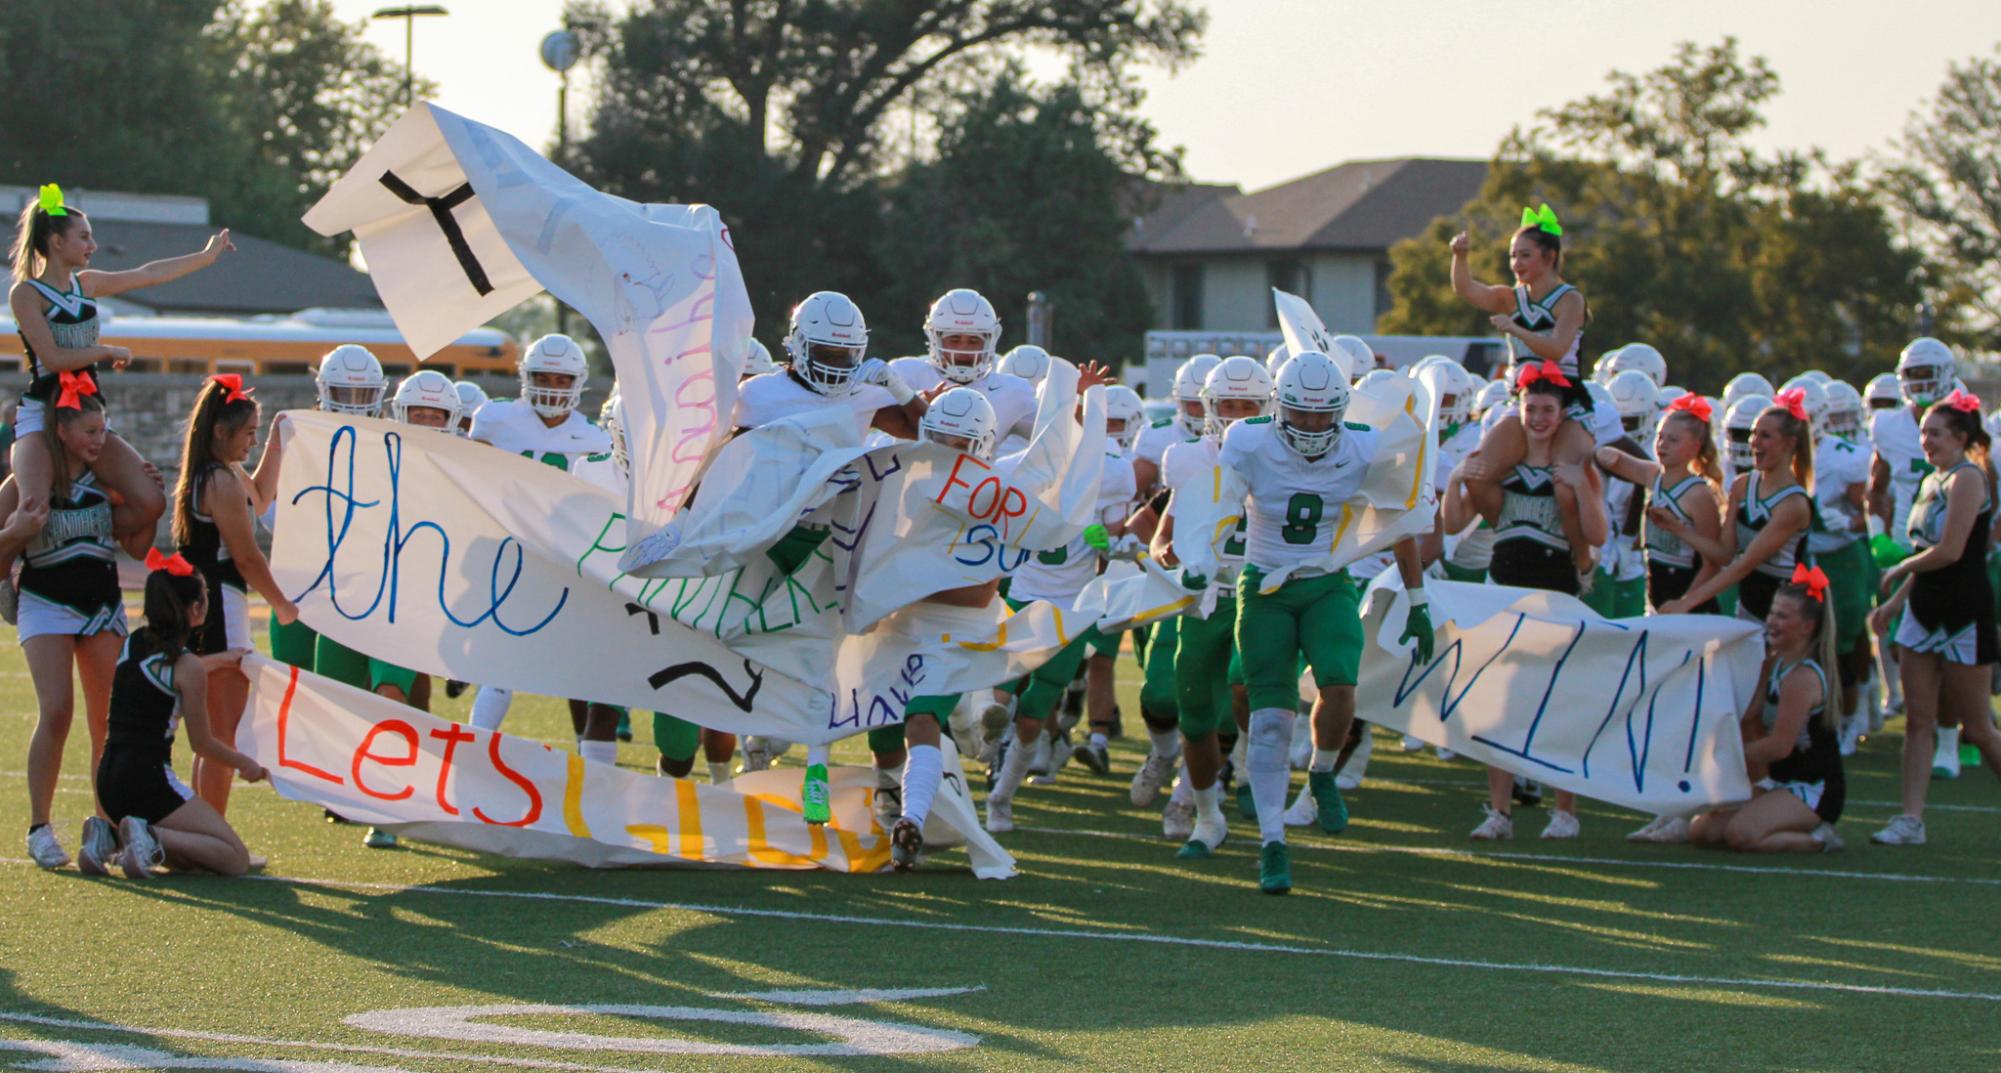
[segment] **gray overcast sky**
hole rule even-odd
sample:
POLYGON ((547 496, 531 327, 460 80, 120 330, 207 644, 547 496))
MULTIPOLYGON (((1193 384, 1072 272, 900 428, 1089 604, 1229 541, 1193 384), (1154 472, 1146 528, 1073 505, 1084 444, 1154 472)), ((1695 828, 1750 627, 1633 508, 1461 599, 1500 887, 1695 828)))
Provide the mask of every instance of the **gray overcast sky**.
MULTIPOLYGON (((1609 69, 1644 70, 1663 64, 1678 40, 1711 43, 1735 34, 1745 53, 1766 56, 1782 79, 1782 95, 1768 108, 1767 146, 1822 147, 1840 159, 1882 149, 1901 131, 1908 113, 1935 94, 1950 62, 1992 52, 2001 38, 2001 0, 1911 0, 1897 4, 1817 0, 1544 0, 1523 6, 1449 0, 1222 0, 1205 4, 1212 16, 1202 58, 1177 73, 1147 72, 1148 112, 1167 144, 1184 146, 1192 177, 1260 188, 1346 160, 1407 155, 1485 157, 1513 124, 1530 120, 1535 111, 1599 90, 1609 69)), ((538 39, 559 24, 562 0, 445 0, 451 16, 418 20, 416 69, 442 85, 438 103, 543 146, 554 128, 556 77, 535 58, 538 39)), ((370 38, 401 56, 403 24, 374 23, 370 38)), ((343 18, 364 18, 380 0, 335 0, 343 18)), ((572 122, 582 121, 584 106, 572 100, 572 122)))

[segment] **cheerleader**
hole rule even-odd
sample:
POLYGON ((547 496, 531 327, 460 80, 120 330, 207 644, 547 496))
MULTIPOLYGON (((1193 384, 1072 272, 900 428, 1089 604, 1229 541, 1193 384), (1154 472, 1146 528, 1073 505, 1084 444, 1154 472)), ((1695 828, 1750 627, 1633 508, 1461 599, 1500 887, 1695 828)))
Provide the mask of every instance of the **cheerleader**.
MULTIPOLYGON (((190 650, 201 657, 251 648, 246 588, 254 588, 269 603, 273 617, 288 625, 297 619, 298 609, 279 587, 255 538, 251 478, 241 469, 257 439, 259 407, 237 374, 212 376, 202 387, 187 423, 180 475, 174 498, 173 535, 180 554, 195 566, 205 582, 207 614, 188 642, 190 650)), ((232 664, 212 670, 204 691, 209 726, 221 742, 232 743, 247 696, 248 681, 232 664)), ((219 814, 226 812, 232 767, 198 755, 193 780, 198 793, 219 814)))
POLYGON ((1747 773, 1756 785, 1752 801, 1740 807, 1720 809, 1697 817, 1690 826, 1690 840, 1698 845, 1725 846, 1742 852, 1829 852, 1844 846, 1834 829, 1845 800, 1845 779, 1838 741, 1839 683, 1828 671, 1835 655, 1835 616, 1824 572, 1800 565, 1790 583, 1775 592, 1766 621, 1765 689, 1754 695, 1741 720, 1747 773))
MULTIPOLYGON (((1566 422, 1564 404, 1575 383, 1552 361, 1524 368, 1516 382, 1527 449, 1496 491, 1469 483, 1464 466, 1449 480, 1445 508, 1447 529, 1462 530, 1477 510, 1497 531, 1488 576, 1497 584, 1578 594, 1581 582, 1567 534, 1576 531, 1594 548, 1609 538, 1610 528, 1597 466, 1560 463, 1557 442, 1566 422)), ((1490 796, 1484 821, 1470 834, 1476 841, 1513 838, 1511 811, 1516 777, 1504 768, 1488 767, 1490 796)), ((1573 793, 1560 791, 1543 839, 1574 838, 1580 834, 1573 793)))
POLYGON ((223 671, 235 672, 245 648, 198 656, 189 649, 208 621, 214 588, 184 557, 149 551, 144 606, 147 624, 127 638, 111 687, 108 741, 97 774, 98 801, 103 813, 117 824, 118 847, 109 858, 87 843, 80 863, 85 871, 103 874, 115 863, 129 878, 146 879, 161 865, 238 877, 250 868, 252 859, 243 843, 217 810, 194 794, 173 775, 171 750, 178 724, 185 723, 188 739, 200 762, 239 774, 247 782, 262 781, 268 772, 254 760, 236 750, 209 725, 206 691, 210 680, 223 671))
MULTIPOLYGON (((1599 465, 1623 480, 1648 488, 1645 545, 1649 605, 1657 612, 1715 573, 1720 562, 1701 555, 1675 532, 1692 529, 1704 544, 1717 546, 1722 530, 1718 493, 1724 481, 1710 427, 1713 411, 1707 400, 1693 394, 1675 398, 1655 431, 1655 460, 1641 459, 1610 447, 1600 449, 1596 455, 1599 465)), ((1713 597, 1692 610, 1696 613, 1721 613, 1713 597)))
POLYGON ((1651 519, 1710 561, 1726 564, 1659 608, 1661 614, 1687 614, 1707 605, 1729 586, 1737 586, 1737 615, 1761 623, 1769 615, 1774 594, 1791 577, 1795 566, 1809 557, 1805 537, 1815 524, 1816 512, 1813 499, 1813 442, 1803 400, 1793 393, 1781 392, 1782 399, 1763 409, 1750 434, 1751 468, 1734 476, 1729 493, 1728 514, 1732 522, 1714 541, 1666 512, 1651 519))
MULTIPOLYGON (((126 623, 115 563, 115 532, 120 519, 91 468, 101 456, 107 435, 102 404, 94 394, 94 383, 79 374, 65 372, 53 412, 36 438, 44 439, 55 477, 45 500, 12 512, 13 520, 0 534, 0 555, 26 558, 19 582, 18 634, 37 693, 39 713, 26 764, 31 816, 27 841, 30 857, 41 867, 54 869, 70 862, 52 830, 50 815, 65 743, 73 716, 72 665, 82 683, 94 774, 104 744, 113 670, 126 623)), ((94 816, 84 822, 82 841, 85 846, 101 845, 110 835, 109 826, 94 816)), ((136 550, 143 551, 145 540, 135 537, 136 550)))
POLYGON ((1871 840, 1883 845, 1923 845, 1926 839, 1923 815, 1932 770, 1935 728, 1942 707, 1977 716, 1963 719, 1962 733, 1996 774, 2001 776, 2001 737, 1987 714, 1991 666, 1998 659, 1994 600, 1984 565, 1994 502, 1994 478, 1987 460, 1990 439, 1981 422, 1978 398, 1957 390, 1927 409, 1920 430, 1924 455, 1934 470, 1923 479, 1905 531, 1916 552, 1886 571, 1881 585, 1891 598, 1872 613, 1872 627, 1882 631, 1903 611, 1893 634, 1904 691, 1906 726, 1903 756, 1902 812, 1871 840))

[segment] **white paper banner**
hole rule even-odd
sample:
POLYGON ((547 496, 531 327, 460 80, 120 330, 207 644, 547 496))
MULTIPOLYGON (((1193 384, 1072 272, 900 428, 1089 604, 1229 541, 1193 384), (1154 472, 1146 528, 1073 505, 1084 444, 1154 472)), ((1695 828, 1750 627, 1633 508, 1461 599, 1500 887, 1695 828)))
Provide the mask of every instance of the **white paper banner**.
MULTIPOLYGON (((832 821, 823 827, 805 823, 799 802, 803 769, 773 769, 719 785, 661 777, 585 761, 571 751, 443 720, 373 694, 252 654, 242 665, 251 682, 250 719, 239 731, 237 744, 266 767, 280 795, 329 808, 349 819, 389 829, 401 836, 516 857, 559 860, 591 867, 695 865, 875 872, 889 863, 889 840, 871 810, 874 774, 859 768, 835 768, 830 774, 832 821)), ((981 879, 1013 875, 1015 862, 979 825, 955 748, 944 742, 945 774, 926 827, 927 849, 964 844, 981 879)))
POLYGON ((1351 381, 1370 370, 1357 370, 1352 367, 1352 358, 1342 349, 1334 345, 1334 333, 1326 329, 1321 319, 1305 299, 1273 287, 1273 298, 1281 332, 1290 352, 1295 354, 1309 350, 1325 353, 1337 363, 1351 381))
POLYGON ((1367 720, 1563 790, 1651 813, 1690 814, 1706 807, 1750 798, 1738 720, 1757 686, 1763 651, 1762 626, 1721 616, 1657 616, 1605 620, 1574 597, 1535 590, 1430 580, 1425 583, 1436 633, 1433 660, 1419 665, 1397 640, 1405 620, 1405 602, 1391 571, 1368 596, 1357 708, 1367 720))

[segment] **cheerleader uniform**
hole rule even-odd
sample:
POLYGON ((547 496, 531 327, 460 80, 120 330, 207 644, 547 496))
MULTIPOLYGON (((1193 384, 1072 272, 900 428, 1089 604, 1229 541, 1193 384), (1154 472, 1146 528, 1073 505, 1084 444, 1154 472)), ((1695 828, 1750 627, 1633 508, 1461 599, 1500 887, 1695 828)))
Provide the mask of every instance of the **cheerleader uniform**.
POLYGON ((1997 645, 1994 599, 1985 565, 1993 498, 1983 470, 1971 461, 1963 461, 1951 469, 1926 475, 1908 521, 1907 535, 1914 548, 1932 548, 1943 538, 1948 502, 1947 486, 1953 475, 1968 468, 1981 478, 1984 502, 1958 559, 1944 568, 1914 575, 1909 599, 1893 642, 1909 651, 1938 654, 1951 664, 1986 665, 2001 659, 2001 645, 1997 645))
MULTIPOLYGON (((251 645, 245 582, 211 516, 194 510, 191 540, 179 547, 178 552, 204 575, 207 591, 208 613, 204 624, 190 640, 190 650, 199 655, 209 655, 232 649, 249 649, 251 645)), ((227 471, 222 466, 213 464, 195 482, 191 493, 199 503, 214 477, 227 471)))
POLYGON ((18 634, 21 640, 47 635, 86 637, 111 629, 124 637, 127 625, 116 569, 111 503, 88 470, 70 483, 66 496, 51 496, 48 521, 24 551, 19 584, 18 634))
POLYGON ((1790 754, 1770 765, 1767 778, 1759 782, 1761 788, 1789 793, 1813 810, 1824 823, 1835 823, 1840 818, 1845 800, 1845 778, 1837 735, 1824 716, 1828 683, 1827 672, 1811 658, 1789 665, 1776 663, 1768 680, 1761 722, 1768 735, 1777 723, 1781 684, 1788 673, 1803 666, 1820 678, 1824 698, 1812 708, 1790 754))
POLYGON ((1496 584, 1578 594, 1580 581, 1563 528, 1556 496, 1556 483, 1552 467, 1523 464, 1519 464, 1502 483, 1503 501, 1497 520, 1489 570, 1489 578, 1496 584))
POLYGON ((128 636, 112 682, 107 740, 98 771, 98 802, 114 825, 130 814, 152 824, 158 824, 194 796, 192 791, 172 772, 172 746, 180 716, 172 661, 160 650, 149 629, 141 628, 128 636))
POLYGON ((1797 564, 1812 563, 1807 538, 1818 521, 1812 497, 1803 486, 1794 484, 1767 498, 1760 496, 1760 474, 1754 470, 1748 476, 1743 500, 1733 515, 1739 554, 1747 549, 1770 520, 1775 509, 1787 500, 1796 496, 1805 501, 1811 516, 1809 524, 1795 540, 1758 565, 1738 583, 1737 616, 1762 623, 1779 588, 1790 580, 1797 564))
MULTIPOLYGON (((70 291, 59 291, 37 279, 26 280, 49 304, 46 320, 55 344, 66 349, 84 349, 98 345, 100 322, 96 301, 84 295, 79 281, 72 275, 70 291)), ((31 380, 20 401, 15 431, 17 440, 43 430, 45 413, 59 390, 59 374, 42 366, 23 332, 21 338, 31 380)), ((77 370, 97 384, 96 367, 94 363, 77 370)))
MULTIPOLYGON (((1542 335, 1552 334, 1558 322, 1554 307, 1567 295, 1579 292, 1569 283, 1559 285, 1540 301, 1531 298, 1526 284, 1514 285, 1515 309, 1512 318, 1514 323, 1526 332, 1542 335)), ((1563 393, 1566 416, 1589 427, 1594 406, 1579 370, 1583 334, 1582 330, 1557 363, 1571 385, 1563 393)), ((1511 335, 1508 339, 1511 357, 1515 363, 1542 361, 1511 335)))
MULTIPOLYGON (((1649 600, 1656 609, 1685 595, 1694 585, 1700 566, 1696 552, 1675 534, 1655 524, 1649 519, 1646 524, 1645 537, 1649 600)), ((1693 526, 1693 521, 1680 504, 1680 497, 1705 478, 1697 475, 1686 475, 1671 486, 1664 486, 1664 474, 1655 478, 1649 493, 1648 504, 1671 511, 1683 524, 1693 526)), ((1717 601, 1713 598, 1692 609, 1690 613, 1713 614, 1722 613, 1717 601)))

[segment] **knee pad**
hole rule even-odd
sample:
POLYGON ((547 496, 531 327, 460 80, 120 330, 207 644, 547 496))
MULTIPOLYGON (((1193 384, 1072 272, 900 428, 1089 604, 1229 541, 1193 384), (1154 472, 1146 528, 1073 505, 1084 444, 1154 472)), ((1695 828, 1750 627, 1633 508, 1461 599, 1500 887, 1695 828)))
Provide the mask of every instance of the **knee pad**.
POLYGON ((1250 747, 1255 748, 1261 747, 1288 751, 1291 742, 1294 713, 1283 709, 1261 709, 1252 713, 1248 730, 1250 747))

